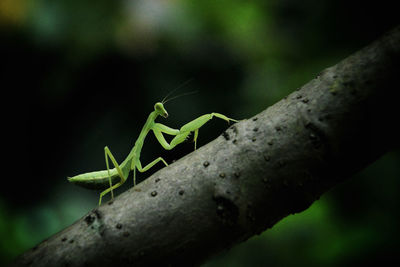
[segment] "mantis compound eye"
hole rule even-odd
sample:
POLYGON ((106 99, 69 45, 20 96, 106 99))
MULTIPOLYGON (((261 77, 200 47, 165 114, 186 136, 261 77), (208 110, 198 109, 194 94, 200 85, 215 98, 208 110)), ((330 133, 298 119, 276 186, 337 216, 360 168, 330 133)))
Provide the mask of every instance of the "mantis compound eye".
POLYGON ((162 103, 158 102, 159 103, 156 103, 154 107, 155 111, 159 112, 159 114, 165 118, 169 117, 168 116, 168 114, 164 107, 162 103))
POLYGON ((164 110, 162 103, 159 102, 155 104, 154 108, 155 110, 160 112, 164 110))

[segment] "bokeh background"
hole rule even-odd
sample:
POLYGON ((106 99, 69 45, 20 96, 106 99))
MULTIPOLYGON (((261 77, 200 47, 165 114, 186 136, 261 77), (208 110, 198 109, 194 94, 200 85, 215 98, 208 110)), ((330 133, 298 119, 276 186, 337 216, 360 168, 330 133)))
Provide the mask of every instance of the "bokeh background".
MULTIPOLYGON (((176 94, 194 91, 198 93, 173 100, 166 107, 170 115, 167 120, 160 118, 162 123, 175 128, 203 114, 216 111, 238 119, 251 117, 313 78, 323 69, 334 64, 372 41, 398 23, 398 10, 394 6, 394 1, 364 2, 340 0, 285 0, 255 1, 223 0, 219 1, 147 0, 93 1, 71 0, 0 0, 0 30, 1 82, 3 106, 7 107, 3 117, 3 132, 10 133, 19 140, 11 144, 13 148, 5 154, 14 164, 3 166, 12 170, 12 176, 4 178, 0 196, 0 265, 8 263, 19 254, 77 220, 97 205, 98 192, 79 188, 67 182, 66 177, 89 171, 105 169, 103 146, 108 145, 117 160, 121 162, 129 152, 155 102, 160 101, 167 93, 188 81, 176 94)), ((399 149, 394 149, 349 181, 338 186, 323 196, 305 212, 287 217, 269 230, 239 245, 209 261, 203 266, 331 266, 377 264, 390 260, 398 260, 400 160, 399 149)), ((161 155, 170 163, 193 150, 193 142, 182 144, 173 151, 164 151, 153 136, 148 136, 142 154, 142 162, 146 163, 161 155)), ((200 130, 198 146, 203 145, 217 137, 227 126, 224 121, 213 120, 200 130)), ((117 193, 121 193, 133 184, 130 179, 117 193)), ((142 180, 162 166, 139 176, 142 180)))

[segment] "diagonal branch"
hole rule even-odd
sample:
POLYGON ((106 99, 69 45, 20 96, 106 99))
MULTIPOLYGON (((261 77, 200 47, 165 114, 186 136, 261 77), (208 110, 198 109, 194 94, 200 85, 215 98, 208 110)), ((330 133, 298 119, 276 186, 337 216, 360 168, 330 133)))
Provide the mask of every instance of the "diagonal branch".
POLYGON ((131 265, 137 266, 168 265, 199 265, 212 255, 217 253, 271 227, 287 215, 303 211, 322 194, 338 183, 349 178, 356 172, 378 158, 395 144, 396 136, 396 103, 395 92, 398 88, 397 77, 400 73, 400 26, 377 41, 334 66, 326 69, 314 79, 284 99, 253 117, 233 125, 220 137, 171 165, 162 169, 137 186, 91 212, 75 223, 22 255, 13 263, 17 266, 110 266, 131 265))

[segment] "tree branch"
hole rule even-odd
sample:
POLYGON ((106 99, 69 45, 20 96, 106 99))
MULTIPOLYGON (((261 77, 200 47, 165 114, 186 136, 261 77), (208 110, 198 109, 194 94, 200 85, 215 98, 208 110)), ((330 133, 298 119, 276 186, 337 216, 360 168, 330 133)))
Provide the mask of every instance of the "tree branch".
POLYGON ((264 231, 286 216, 306 209, 326 191, 378 158, 395 144, 397 131, 394 119, 396 104, 395 92, 398 88, 397 81, 400 71, 400 26, 377 41, 334 66, 326 69, 314 79, 284 99, 253 117, 231 126, 223 135, 173 164, 160 170, 136 187, 118 196, 115 200, 95 209, 75 223, 22 255, 14 262, 14 266, 114 266, 131 264, 137 266, 161 265, 184 266, 199 265, 212 255, 264 231))

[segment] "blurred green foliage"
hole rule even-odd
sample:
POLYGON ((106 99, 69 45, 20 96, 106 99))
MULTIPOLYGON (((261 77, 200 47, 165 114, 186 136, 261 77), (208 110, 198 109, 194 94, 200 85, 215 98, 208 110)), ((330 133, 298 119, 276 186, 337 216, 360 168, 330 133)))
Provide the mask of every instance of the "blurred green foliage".
MULTIPOLYGON (((344 1, 291 0, 281 1, 231 1, 136 0, 115 1, 41 0, 1 0, 0 5, 0 50, 6 70, 2 85, 19 93, 19 109, 28 115, 18 123, 24 135, 17 153, 25 150, 29 173, 11 181, 11 185, 0 193, 0 264, 9 262, 17 255, 77 220, 96 205, 98 194, 68 184, 65 177, 104 168, 103 146, 108 145, 119 161, 128 153, 154 103, 160 100, 169 91, 188 79, 194 80, 181 91, 199 90, 198 94, 176 100, 167 106, 170 116, 165 124, 176 127, 202 114, 217 111, 239 119, 249 117, 261 111, 317 75, 319 71, 337 62, 373 40, 396 24, 396 10, 389 1, 357 4, 344 1)), ((238 246, 208 262, 204 266, 315 266, 364 265, 394 259, 399 247, 395 238, 399 233, 399 151, 394 150, 349 181, 326 194, 307 211, 284 219, 270 230, 238 246)), ((152 137, 148 137, 143 153, 144 162, 161 155, 170 162, 192 151, 192 144, 186 144, 170 152, 163 151, 152 137)), ((199 132, 199 145, 203 145, 216 137, 227 126, 219 122, 211 122, 199 132)), ((132 184, 127 183, 122 192, 132 184)))

